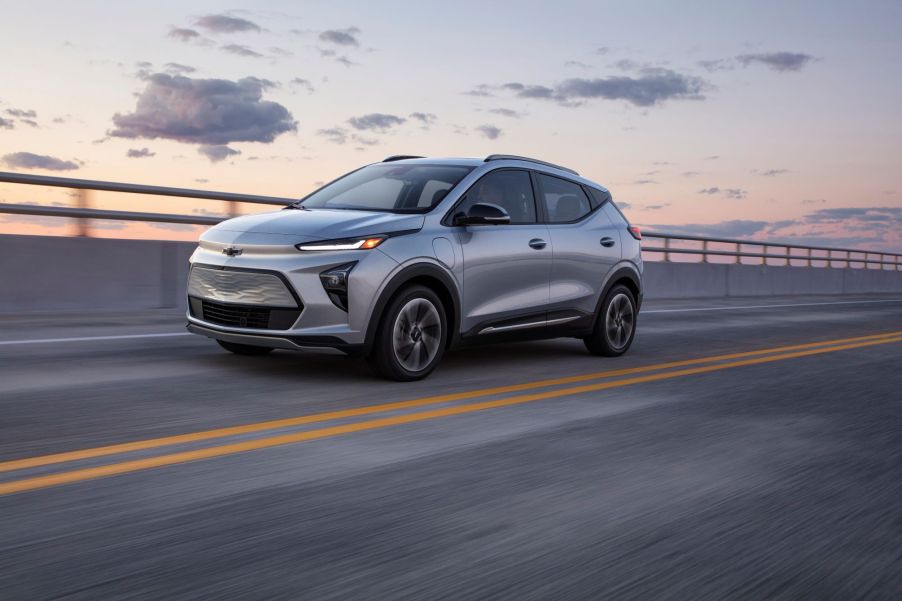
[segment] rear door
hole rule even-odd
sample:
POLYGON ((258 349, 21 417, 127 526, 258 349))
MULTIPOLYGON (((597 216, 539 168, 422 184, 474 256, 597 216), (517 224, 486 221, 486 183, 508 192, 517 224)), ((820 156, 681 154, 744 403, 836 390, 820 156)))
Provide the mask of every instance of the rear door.
POLYGON ((465 334, 475 334, 493 326, 495 332, 528 326, 543 327, 549 296, 549 283, 552 259, 552 247, 547 227, 540 221, 529 172, 518 169, 498 169, 484 176, 469 189, 453 212, 465 212, 473 203, 490 203, 503 207, 511 217, 510 225, 478 225, 455 228, 463 257, 463 298, 461 316, 461 331, 465 334))
POLYGON ((580 184, 566 179, 536 172, 535 176, 540 200, 543 207, 553 248, 553 254, 549 292, 549 311, 555 313, 549 317, 553 320, 558 315, 566 316, 574 311, 583 314, 594 314, 598 297, 606 275, 621 260, 621 240, 619 230, 602 210, 598 210, 599 204, 597 199, 589 196, 580 184))

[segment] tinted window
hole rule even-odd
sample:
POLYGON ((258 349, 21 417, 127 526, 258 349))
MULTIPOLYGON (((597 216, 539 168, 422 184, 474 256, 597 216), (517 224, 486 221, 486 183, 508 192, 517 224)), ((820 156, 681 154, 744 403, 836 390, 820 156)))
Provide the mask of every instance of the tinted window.
POLYGON ((538 179, 549 222, 554 223, 560 223, 576 221, 589 213, 592 209, 591 203, 580 185, 570 181, 547 175, 537 174, 538 179))
POLYGON ((610 194, 601 190, 595 189, 597 188, 587 187, 590 195, 590 200, 593 209, 597 207, 611 199, 610 194))
POLYGON ((365 167, 349 174, 313 193, 302 201, 302 205, 309 208, 352 209, 382 211, 425 212, 434 207, 447 191, 454 187, 473 168, 461 166, 378 164, 365 167))
POLYGON ((515 170, 500 170, 491 172, 482 178, 468 191, 464 200, 457 208, 455 212, 467 212, 470 206, 476 203, 495 204, 505 209, 510 216, 512 224, 527 224, 536 222, 536 206, 529 174, 525 171, 515 170))

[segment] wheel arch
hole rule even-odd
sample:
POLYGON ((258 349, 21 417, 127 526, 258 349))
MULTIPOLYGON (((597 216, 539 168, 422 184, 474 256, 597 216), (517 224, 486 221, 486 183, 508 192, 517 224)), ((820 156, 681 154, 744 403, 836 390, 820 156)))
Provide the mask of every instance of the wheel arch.
POLYGON ((611 289, 618 284, 623 284, 632 292, 637 305, 636 308, 637 314, 641 308, 643 293, 641 277, 637 268, 629 264, 622 264, 613 270, 607 279, 603 287, 596 304, 595 315, 600 311, 601 306, 611 289))
POLYGON ((389 302, 402 287, 413 284, 423 285, 437 294, 443 305, 449 333, 447 340, 447 347, 452 346, 457 340, 459 336, 458 332, 460 321, 460 298, 457 286, 452 276, 436 264, 423 262, 404 267, 393 276, 383 288, 376 301, 368 322, 365 340, 365 352, 369 352, 372 348, 375 339, 377 328, 383 317, 389 302))

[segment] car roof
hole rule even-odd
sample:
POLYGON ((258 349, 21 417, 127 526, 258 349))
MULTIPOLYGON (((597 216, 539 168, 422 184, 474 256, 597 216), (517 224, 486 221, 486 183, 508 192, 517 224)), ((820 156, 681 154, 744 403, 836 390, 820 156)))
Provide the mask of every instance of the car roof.
POLYGON ((485 166, 502 167, 510 167, 514 166, 519 168, 536 170, 568 179, 608 192, 606 187, 585 178, 568 169, 544 162, 523 157, 492 155, 493 159, 489 161, 485 159, 468 157, 420 157, 400 158, 390 157, 388 162, 399 164, 418 164, 462 166, 477 168, 485 166))

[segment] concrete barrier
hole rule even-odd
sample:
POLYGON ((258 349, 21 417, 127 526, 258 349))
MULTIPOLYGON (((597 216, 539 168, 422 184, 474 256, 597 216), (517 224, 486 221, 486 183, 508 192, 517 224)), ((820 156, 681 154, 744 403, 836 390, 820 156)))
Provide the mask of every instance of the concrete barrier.
MULTIPOLYGON (((188 260, 195 243, 159 241, 0 235, 0 313, 97 310, 102 311, 185 307, 188 260)), ((646 297, 651 299, 833 294, 902 293, 902 272, 866 269, 785 267, 725 264, 645 262, 646 297)))

